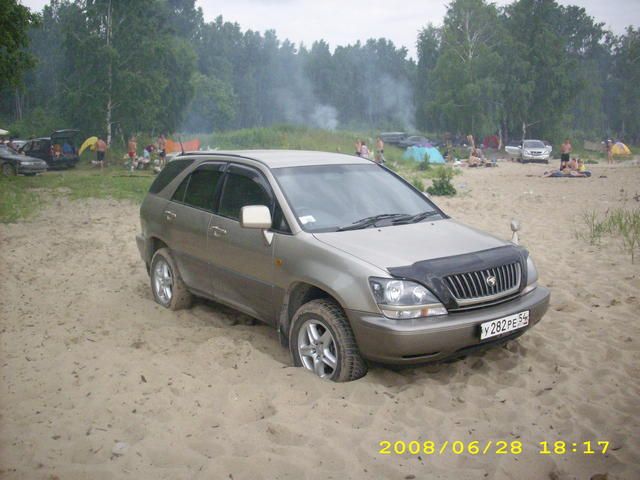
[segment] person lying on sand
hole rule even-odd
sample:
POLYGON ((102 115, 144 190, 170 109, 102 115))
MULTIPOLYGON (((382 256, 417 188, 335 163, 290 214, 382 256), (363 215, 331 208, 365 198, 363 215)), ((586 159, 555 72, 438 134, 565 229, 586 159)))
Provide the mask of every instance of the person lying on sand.
POLYGON ((582 171, 574 170, 569 169, 565 167, 562 171, 557 169, 555 170, 545 171, 541 177, 591 177, 591 172, 587 170, 582 171))

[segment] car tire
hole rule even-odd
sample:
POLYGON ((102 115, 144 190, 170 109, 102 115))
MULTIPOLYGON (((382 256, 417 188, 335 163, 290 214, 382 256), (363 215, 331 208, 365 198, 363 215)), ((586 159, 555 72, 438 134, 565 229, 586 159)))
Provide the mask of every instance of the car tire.
POLYGON ((295 365, 304 367, 320 377, 337 382, 346 382, 356 380, 367 374, 367 364, 360 354, 355 338, 343 309, 334 301, 330 299, 317 299, 302 305, 296 312, 293 318, 289 336, 289 344, 295 365))
POLYGON ((165 248, 161 248, 156 251, 152 258, 150 270, 150 281, 152 291, 155 301, 166 308, 173 310, 177 310, 189 308, 192 302, 192 295, 187 288, 182 279, 169 249, 165 248))
POLYGON ((2 167, 2 174, 5 176, 16 176, 17 173, 15 167, 9 163, 3 163, 1 169, 2 167))

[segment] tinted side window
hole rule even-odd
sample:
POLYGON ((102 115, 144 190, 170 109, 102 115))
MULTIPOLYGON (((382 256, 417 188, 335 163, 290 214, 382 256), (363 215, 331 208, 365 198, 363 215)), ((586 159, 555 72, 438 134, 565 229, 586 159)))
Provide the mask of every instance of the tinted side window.
POLYGON ((190 179, 190 175, 189 175, 181 182, 179 186, 174 193, 171 200, 181 203, 183 202, 185 193, 190 179))
POLYGON ((241 207, 251 205, 265 205, 271 208, 272 202, 272 195, 265 179, 256 171, 235 167, 230 167, 224 186, 221 199, 218 213, 223 216, 239 220, 241 207))
POLYGON ((180 173, 186 168, 193 163, 193 159, 179 159, 169 162, 166 166, 158 175, 150 187, 149 192, 156 194, 162 190, 180 173))
POLYGON ((184 194, 183 203, 198 208, 213 211, 216 191, 218 183, 223 174, 223 170, 224 164, 205 164, 194 171, 182 183, 175 193, 177 194, 187 179, 189 181, 184 194))

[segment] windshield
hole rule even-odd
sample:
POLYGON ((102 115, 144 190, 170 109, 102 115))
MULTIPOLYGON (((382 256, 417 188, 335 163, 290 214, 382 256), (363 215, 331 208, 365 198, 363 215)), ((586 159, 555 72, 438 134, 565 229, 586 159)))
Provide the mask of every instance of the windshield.
POLYGON ((528 141, 524 141, 524 147, 525 149, 538 148, 545 148, 545 144, 541 141, 537 140, 532 140, 528 141))
POLYGON ((392 214, 415 215, 425 212, 438 212, 427 198, 410 187, 390 172, 374 164, 368 165, 330 165, 295 167, 274 169, 273 172, 302 228, 310 232, 322 232, 335 231, 373 217, 381 217, 379 222, 363 222, 361 227, 391 225, 395 219, 392 214))

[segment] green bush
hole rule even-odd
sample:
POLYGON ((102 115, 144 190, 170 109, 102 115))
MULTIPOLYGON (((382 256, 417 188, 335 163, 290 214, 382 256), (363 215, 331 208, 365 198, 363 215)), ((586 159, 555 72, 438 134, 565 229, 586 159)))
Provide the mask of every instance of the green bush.
POLYGON ((424 192, 425 188, 424 182, 418 177, 414 177, 411 183, 412 183, 413 186, 421 192, 424 192))
POLYGON ((439 166, 435 171, 433 183, 427 190, 430 195, 441 196, 453 196, 457 193, 455 188, 451 182, 452 179, 455 174, 451 167, 443 166, 439 166))
POLYGON ((419 163, 418 168, 421 171, 427 171, 431 169, 431 165, 429 161, 430 158, 428 153, 426 153, 425 156, 425 158, 423 162, 419 163))

